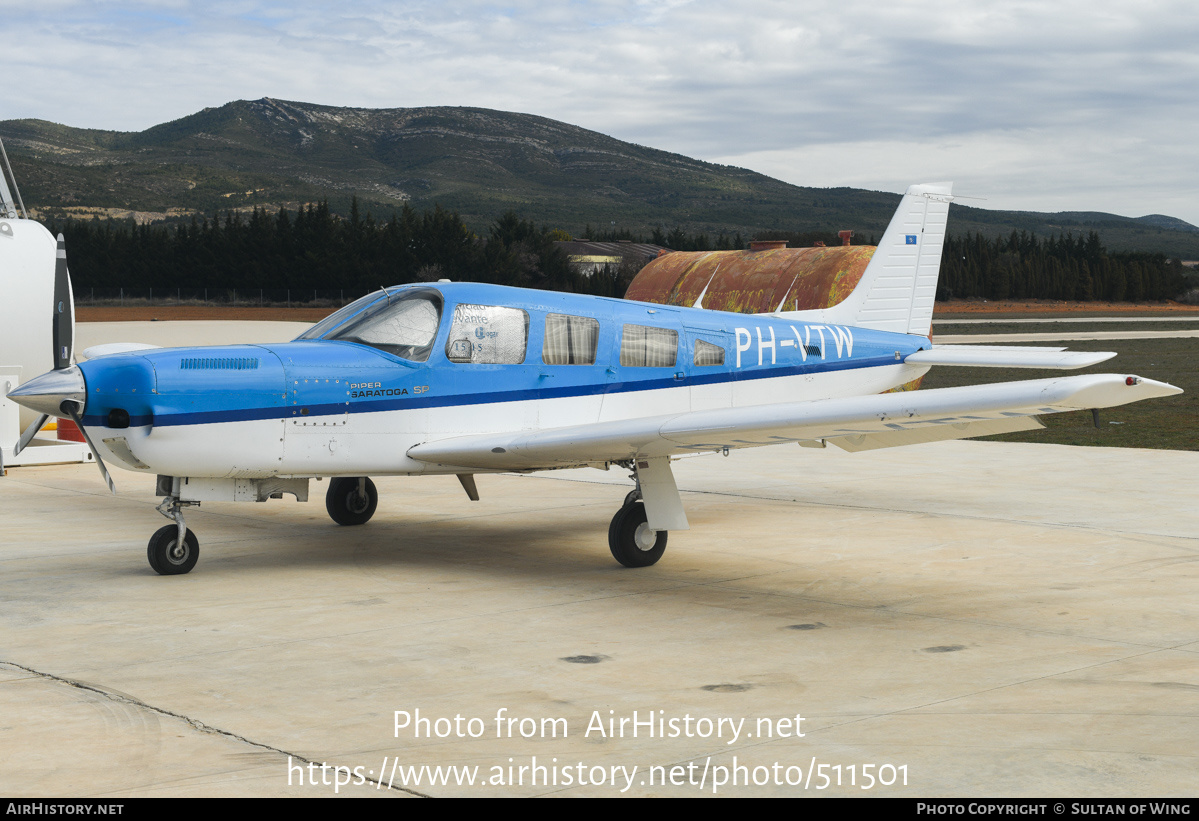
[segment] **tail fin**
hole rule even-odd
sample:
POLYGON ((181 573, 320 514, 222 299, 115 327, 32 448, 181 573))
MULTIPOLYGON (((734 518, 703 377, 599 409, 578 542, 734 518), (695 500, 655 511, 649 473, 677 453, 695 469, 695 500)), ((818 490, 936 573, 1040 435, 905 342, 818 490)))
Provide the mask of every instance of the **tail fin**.
POLYGON ((947 221, 949 204, 952 200, 952 183, 915 184, 909 187, 856 288, 844 301, 830 308, 780 314, 788 317, 902 333, 925 335, 929 333, 947 221))

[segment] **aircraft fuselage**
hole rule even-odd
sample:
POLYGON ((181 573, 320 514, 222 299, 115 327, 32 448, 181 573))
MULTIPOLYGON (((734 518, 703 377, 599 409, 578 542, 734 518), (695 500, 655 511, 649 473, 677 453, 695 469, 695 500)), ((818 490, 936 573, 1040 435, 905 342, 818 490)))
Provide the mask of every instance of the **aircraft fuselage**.
MULTIPOLYGON (((333 338, 354 316, 325 328, 320 337, 279 344, 153 350, 108 356, 80 364, 88 389, 83 421, 107 457, 126 468, 169 475, 232 478, 387 475, 457 472, 407 457, 413 445, 465 434, 553 428, 675 413, 878 393, 921 376, 928 367, 903 364, 904 357, 930 345, 925 337, 806 322, 765 315, 747 315, 467 283, 392 288, 386 300, 395 304, 420 293, 441 309, 419 353, 390 343, 386 334, 413 334, 402 322, 370 329, 379 345, 333 338)), ((388 309, 381 294, 373 305, 358 306, 357 314, 388 309)))

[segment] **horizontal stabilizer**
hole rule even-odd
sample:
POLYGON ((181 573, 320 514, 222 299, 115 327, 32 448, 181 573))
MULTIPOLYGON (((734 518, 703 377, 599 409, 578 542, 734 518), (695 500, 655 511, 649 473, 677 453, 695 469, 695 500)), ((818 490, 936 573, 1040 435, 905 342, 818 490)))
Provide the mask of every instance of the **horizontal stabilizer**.
POLYGON ((1071 352, 1062 348, 1020 347, 971 345, 934 345, 931 349, 919 351, 908 356, 905 361, 909 364, 981 367, 1056 369, 1066 370, 1082 368, 1105 361, 1115 356, 1116 352, 1071 352))
MULTIPOLYGON (((456 437, 419 444, 408 451, 409 457, 432 464, 492 470, 528 470, 620 461, 638 457, 651 457, 815 440, 923 430, 995 420, 1020 419, 1059 412, 1116 406, 1182 392, 1178 387, 1129 375, 1093 374, 1014 382, 701 411, 544 430, 530 430, 456 437)), ((975 434, 960 426, 952 439, 1008 431, 979 428, 975 434)))

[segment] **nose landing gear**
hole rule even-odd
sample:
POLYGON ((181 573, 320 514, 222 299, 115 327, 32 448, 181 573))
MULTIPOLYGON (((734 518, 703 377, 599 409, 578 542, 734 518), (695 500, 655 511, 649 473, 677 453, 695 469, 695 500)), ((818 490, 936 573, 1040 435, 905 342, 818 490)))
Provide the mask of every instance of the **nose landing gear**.
POLYGON ((159 575, 176 575, 189 573, 195 566, 199 556, 198 540, 193 532, 187 529, 182 512, 183 506, 198 506, 199 502, 187 502, 179 500, 178 491, 178 479, 174 479, 173 493, 166 497, 156 510, 165 517, 174 520, 175 524, 165 526, 155 532, 149 541, 147 549, 147 557, 150 565, 159 575))

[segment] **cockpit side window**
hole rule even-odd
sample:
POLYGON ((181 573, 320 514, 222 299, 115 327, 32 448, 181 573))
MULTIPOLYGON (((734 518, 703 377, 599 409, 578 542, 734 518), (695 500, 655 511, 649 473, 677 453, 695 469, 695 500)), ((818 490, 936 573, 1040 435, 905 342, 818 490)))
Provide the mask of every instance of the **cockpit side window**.
POLYGON ((524 310, 505 307, 468 304, 460 304, 455 307, 452 322, 446 345, 446 356, 452 362, 462 364, 519 364, 525 361, 529 327, 529 316, 524 310))
POLYGON ((441 294, 433 289, 406 290, 399 295, 380 300, 336 330, 328 334, 327 339, 353 342, 377 348, 404 359, 417 362, 427 361, 439 328, 443 304, 441 294))

